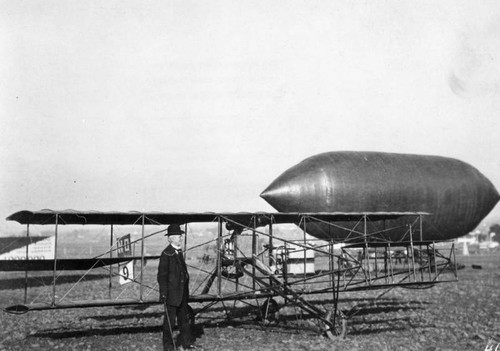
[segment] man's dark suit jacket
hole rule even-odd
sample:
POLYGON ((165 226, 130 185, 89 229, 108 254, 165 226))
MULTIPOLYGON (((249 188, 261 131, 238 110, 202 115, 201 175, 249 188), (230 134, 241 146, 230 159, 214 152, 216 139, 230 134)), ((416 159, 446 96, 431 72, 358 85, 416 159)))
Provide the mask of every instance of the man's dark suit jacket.
POLYGON ((180 306, 184 294, 188 295, 189 293, 188 287, 189 279, 185 263, 180 253, 176 253, 176 250, 169 244, 163 251, 160 257, 157 278, 160 290, 160 299, 165 296, 167 305, 176 306, 180 306))

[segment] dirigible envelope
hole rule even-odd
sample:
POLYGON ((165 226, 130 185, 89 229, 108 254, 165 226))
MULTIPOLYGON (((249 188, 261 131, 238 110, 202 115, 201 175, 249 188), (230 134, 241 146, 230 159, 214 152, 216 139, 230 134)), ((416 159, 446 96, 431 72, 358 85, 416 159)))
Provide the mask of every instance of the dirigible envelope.
MULTIPOLYGON (((491 182, 475 168, 468 164, 458 160, 444 157, 374 152, 341 151, 325 153, 313 156, 288 169, 276 179, 262 192, 261 197, 277 210, 281 212, 427 212, 431 214, 423 220, 423 240, 444 240, 459 237, 473 230, 493 208, 500 198, 499 194, 491 182)), ((322 239, 332 239, 342 241, 344 233, 333 230, 331 226, 319 224, 308 226, 307 233, 322 239)), ((398 234, 393 233, 390 240, 401 240, 398 234)))

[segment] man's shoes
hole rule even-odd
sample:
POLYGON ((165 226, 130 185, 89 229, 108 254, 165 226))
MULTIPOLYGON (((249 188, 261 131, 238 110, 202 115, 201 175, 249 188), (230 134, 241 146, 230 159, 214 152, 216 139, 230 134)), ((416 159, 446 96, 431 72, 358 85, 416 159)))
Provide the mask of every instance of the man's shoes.
POLYGON ((192 344, 192 345, 183 346, 181 347, 185 350, 194 350, 198 348, 196 345, 192 344))

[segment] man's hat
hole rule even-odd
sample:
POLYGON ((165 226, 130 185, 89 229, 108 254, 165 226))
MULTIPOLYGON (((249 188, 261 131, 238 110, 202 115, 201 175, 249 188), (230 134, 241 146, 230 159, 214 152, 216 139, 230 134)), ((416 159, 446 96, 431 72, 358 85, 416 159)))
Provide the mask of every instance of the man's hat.
POLYGON ((185 233, 180 227, 178 224, 170 224, 167 229, 167 234, 166 232, 165 236, 176 235, 180 235, 185 233))

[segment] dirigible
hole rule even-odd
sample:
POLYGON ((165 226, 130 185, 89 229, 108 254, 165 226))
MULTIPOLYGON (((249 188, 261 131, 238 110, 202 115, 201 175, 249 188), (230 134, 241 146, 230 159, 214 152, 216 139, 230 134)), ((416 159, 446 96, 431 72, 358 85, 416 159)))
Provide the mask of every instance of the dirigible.
MULTIPOLYGON (((280 212, 424 212, 431 214, 423 219, 423 237, 418 239, 440 241, 462 236, 472 231, 493 208, 499 200, 499 194, 492 183, 474 167, 457 159, 435 156, 373 152, 340 151, 319 154, 308 158, 287 170, 277 178, 260 195, 273 207, 280 212)), ((344 231, 337 231, 329 225, 318 223, 307 226, 307 232, 315 237, 341 241, 351 234, 344 231)), ((382 226, 397 226, 398 218, 393 221, 370 223, 375 231, 383 230, 382 226)), ((392 241, 402 240, 402 236, 406 229, 385 234, 385 239, 392 241)))

